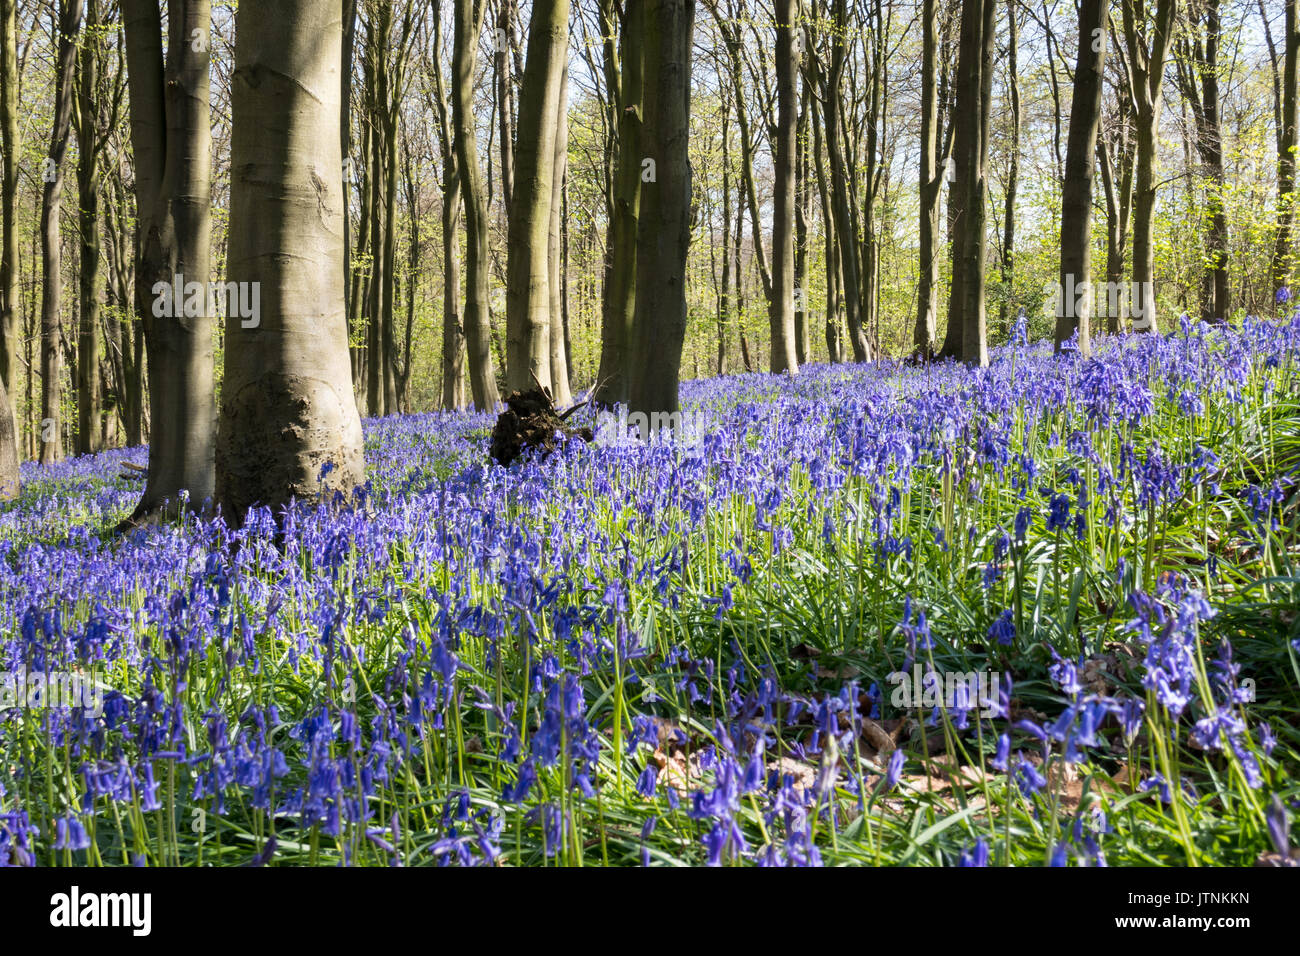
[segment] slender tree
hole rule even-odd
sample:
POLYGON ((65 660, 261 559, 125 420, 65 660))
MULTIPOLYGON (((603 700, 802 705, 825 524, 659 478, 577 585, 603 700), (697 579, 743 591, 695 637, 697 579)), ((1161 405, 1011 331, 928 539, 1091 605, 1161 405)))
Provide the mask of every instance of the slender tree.
POLYGON ((769 302, 770 348, 770 368, 772 372, 798 371, 794 310, 795 262, 794 236, 798 101, 798 56, 795 51, 795 39, 799 32, 797 0, 775 0, 776 30, 774 61, 776 73, 777 118, 773 156, 775 171, 775 188, 772 236, 772 281, 769 302))
MULTIPOLYGON (((1107 214, 1107 243, 1106 276, 1108 289, 1121 289, 1125 275, 1125 251, 1128 244, 1129 227, 1133 196, 1135 145, 1132 133, 1132 104, 1123 44, 1115 43, 1108 61, 1116 68, 1111 71, 1122 79, 1116 85, 1116 94, 1113 98, 1114 108, 1108 115, 1098 142, 1098 163, 1101 171, 1107 214)), ((1119 310, 1107 308, 1106 320, 1107 333, 1118 334, 1120 321, 1119 310)), ((1114 35, 1113 21, 1108 17, 1109 35, 1114 35)))
POLYGON ((1202 283, 1202 318, 1211 322, 1225 319, 1230 311, 1228 261, 1229 232, 1225 201, 1226 180, 1224 167, 1219 80, 1219 51, 1222 40, 1219 0, 1189 0, 1186 9, 1189 26, 1177 43, 1176 78, 1183 100, 1192 111, 1195 123, 1195 141, 1205 183, 1207 214, 1205 242, 1206 262, 1202 283))
POLYGON ((87 0, 86 24, 78 58, 78 86, 74 119, 78 141, 77 178, 79 202, 78 214, 80 259, 79 284, 79 324, 76 369, 78 424, 75 448, 80 455, 98 451, 101 443, 100 320, 101 301, 100 242, 100 189, 98 165, 105 137, 101 132, 100 111, 100 61, 103 55, 104 38, 100 22, 98 0, 87 0))
POLYGON ((232 281, 259 284, 261 309, 259 322, 230 321, 226 330, 222 403, 217 446, 217 498, 229 520, 241 520, 251 506, 261 504, 277 510, 293 498, 314 499, 336 490, 348 491, 363 480, 362 431, 351 384, 343 290, 342 196, 340 138, 342 0, 265 0, 239 6, 232 92, 233 131, 229 271, 232 281))
POLYGON ((567 272, 565 261, 566 239, 564 225, 564 206, 568 167, 568 124, 567 120, 568 70, 562 71, 559 95, 560 113, 555 136, 548 248, 549 290, 549 359, 552 395, 556 404, 567 404, 572 400, 569 363, 565 299, 567 272))
POLYGON ((919 251, 918 308, 913 337, 914 348, 922 355, 931 354, 937 347, 938 279, 937 273, 939 257, 939 203, 943 181, 939 139, 939 80, 937 44, 940 0, 922 0, 921 24, 922 35, 921 94, 919 181, 919 251))
POLYGON ((1007 77, 1010 106, 1010 140, 1008 146, 1008 166, 1004 202, 1003 234, 1001 248, 1001 277, 1002 293, 999 306, 999 325, 1005 329, 1009 327, 1011 311, 1014 301, 1015 267, 1016 205, 1020 174, 1020 146, 1022 115, 1018 59, 1019 53, 1019 0, 1007 0, 1008 31, 1007 52, 1007 77))
POLYGON ((475 406, 481 411, 495 409, 499 398, 491 351, 488 294, 489 243, 486 199, 480 171, 473 108, 474 79, 477 44, 483 21, 483 0, 454 0, 455 24, 453 42, 452 120, 466 224, 466 289, 464 324, 471 390, 475 406))
POLYGON ((54 113, 47 155, 42 164, 43 185, 40 222, 42 275, 41 334, 41 376, 42 380, 40 461, 44 464, 63 458, 62 433, 62 321, 61 317, 62 265, 60 220, 63 183, 63 164, 70 135, 76 77, 77 39, 83 12, 82 0, 59 0, 56 19, 56 45, 54 113))
POLYGON ((442 162, 442 209, 441 214, 444 273, 442 332, 442 378, 441 407, 448 410, 463 408, 466 403, 465 374, 465 339, 460 310, 461 281, 460 268, 459 229, 461 204, 460 177, 444 81, 438 59, 442 48, 441 18, 436 16, 433 20, 433 61, 425 63, 425 74, 432 78, 432 97, 442 162))
MULTIPOLYGON (((833 230, 838 240, 840 290, 846 313, 849 337, 854 361, 863 362, 872 356, 864 327, 863 300, 863 280, 859 243, 860 230, 847 176, 831 175, 830 208, 833 219, 833 230)), ((847 0, 833 0, 829 62, 825 70, 820 70, 821 108, 827 157, 831 170, 848 169, 844 139, 841 98, 847 58, 849 26, 847 0)))
POLYGON ((1079 52, 1074 75, 1074 89, 1069 124, 1062 203, 1058 308, 1055 329, 1055 348, 1059 352, 1068 340, 1077 334, 1078 351, 1086 359, 1090 354, 1090 319, 1092 306, 1091 263, 1091 233, 1094 169, 1103 90, 1106 46, 1106 0, 1081 0, 1079 11, 1079 52), (1072 294, 1077 288, 1082 294, 1072 294))
POLYGON ((17 497, 21 490, 21 480, 15 420, 11 410, 12 406, 4 383, 0 380, 0 500, 9 500, 17 497))
POLYGON ((6 388, 11 426, 14 415, 15 364, 17 339, 17 316, 19 307, 18 184, 18 166, 20 143, 18 116, 18 85, 16 0, 0 0, 0 167, 0 301, 0 383, 6 388))
POLYGON ((1300 0, 1286 0, 1280 120, 1278 131, 1277 187, 1278 191, 1277 220, 1271 270, 1275 292, 1290 286, 1296 263, 1294 229, 1296 216, 1297 150, 1300 145, 1300 13, 1300 0))
POLYGON ((1135 194, 1132 231, 1133 330, 1155 333, 1158 329, 1154 277, 1154 248, 1155 206, 1158 185, 1155 178, 1159 120, 1161 115, 1165 64, 1174 29, 1178 0, 1121 0, 1123 27, 1136 116, 1135 194))

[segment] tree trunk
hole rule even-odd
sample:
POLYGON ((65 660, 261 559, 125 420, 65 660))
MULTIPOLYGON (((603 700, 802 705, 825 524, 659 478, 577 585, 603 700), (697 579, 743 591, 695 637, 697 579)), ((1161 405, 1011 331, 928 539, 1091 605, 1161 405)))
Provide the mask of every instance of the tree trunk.
POLYGON ((502 206, 509 222, 512 215, 512 200, 514 193, 514 149, 515 139, 513 94, 514 88, 510 70, 511 53, 516 43, 514 31, 514 0, 501 0, 493 43, 495 80, 497 89, 498 129, 501 172, 502 206))
POLYGON ((1090 357, 1090 321, 1092 306, 1091 265, 1091 232, 1094 165, 1102 101, 1106 37, 1106 0, 1081 0, 1079 19, 1079 51, 1074 77, 1074 88, 1068 134, 1062 202, 1061 251, 1055 332, 1055 348, 1058 353, 1066 341, 1077 333, 1078 349, 1083 359, 1090 357))
POLYGON ((1211 183, 1210 228, 1207 240, 1209 256, 1207 287, 1212 293, 1207 297, 1209 321, 1222 321, 1227 319, 1231 310, 1228 264, 1229 233, 1225 205, 1226 185, 1223 158, 1218 71, 1218 53, 1221 41, 1221 26, 1218 0, 1206 0, 1207 17, 1205 54, 1202 75, 1203 133, 1199 140, 1203 160, 1208 168, 1211 183))
POLYGON ((952 277, 948 314, 949 332, 943 353, 973 366, 987 365, 985 275, 987 182, 986 175, 996 0, 963 0, 956 95, 954 156, 956 161, 951 203, 956 206, 955 214, 952 277))
POLYGON ((477 410, 484 411, 496 409, 499 399, 491 351, 488 293, 489 240, 486 203, 479 164, 473 112, 473 94, 476 51, 482 24, 482 0, 454 0, 455 24, 453 47, 453 87, 452 108, 457 158, 460 174, 466 224, 466 276, 465 331, 472 396, 477 410))
POLYGON ((548 258, 557 128, 567 114, 559 102, 564 73, 567 69, 568 24, 569 0, 535 0, 530 24, 526 68, 520 95, 514 183, 509 224, 506 305, 507 331, 507 389, 527 390, 535 381, 550 389, 550 274, 548 258))
POLYGON ((1271 270, 1275 292, 1290 287, 1296 261, 1295 253, 1294 224, 1296 216, 1296 184, 1298 131, 1300 131, 1300 0, 1286 0, 1286 8, 1281 106, 1281 122, 1278 133, 1278 160, 1277 164, 1278 208, 1274 248, 1271 270))
MULTIPOLYGON (((1127 99, 1121 95, 1121 110, 1110 142, 1100 141, 1098 145, 1098 161, 1101 168, 1107 209, 1107 248, 1106 277, 1108 289, 1121 289, 1125 274, 1125 250, 1127 246, 1133 193, 1134 146, 1129 134, 1128 119, 1132 109, 1125 110, 1127 99)), ((1109 334, 1117 334, 1119 330, 1119 311, 1108 306, 1106 310, 1106 327, 1109 334)))
POLYGON ((567 62, 562 70, 552 169, 553 173, 548 244, 549 286, 549 352, 552 396, 557 405, 569 404, 572 399, 566 342, 565 307, 565 287, 567 276, 564 260, 565 248, 562 219, 567 169, 568 127, 567 116, 568 74, 567 62))
POLYGON ((18 86, 16 0, 0 0, 0 149, 4 153, 0 170, 0 285, 0 383, 6 390, 11 431, 16 420, 14 401, 16 378, 17 317, 19 304, 18 181, 20 138, 18 119, 18 86))
POLYGON ((442 49, 440 16, 433 19, 434 81, 434 102, 442 161, 443 183, 442 206, 442 238, 444 274, 442 341, 442 379, 441 408, 448 410, 460 409, 466 405, 464 360, 465 340, 460 311, 460 271, 459 228, 461 200, 460 177, 446 94, 441 69, 436 58, 442 49))
POLYGON ((339 138, 341 0, 267 0, 239 7, 232 92, 231 199, 229 258, 231 280, 260 284, 262 313, 257 326, 231 321, 226 334, 223 392, 217 451, 217 498, 228 520, 240 521, 255 503, 278 511, 292 498, 317 499, 337 490, 347 492, 364 479, 361 427, 351 385, 342 276, 342 192, 339 138))
POLYGON ((77 41, 82 15, 82 0, 59 0, 57 19, 57 45, 54 114, 47 156, 42 165, 43 188, 40 227, 42 245, 41 365, 42 381, 40 462, 45 465, 63 458, 62 436, 61 381, 62 368, 61 317, 62 264, 60 218, 63 181, 63 163, 70 134, 75 84, 77 41))
POLYGON ((633 411, 674 413, 678 408, 678 378, 686 321, 686 257, 690 240, 691 172, 688 156, 690 87, 694 0, 646 0, 644 37, 645 87, 643 149, 646 156, 655 159, 656 179, 644 185, 638 229, 638 254, 632 365, 630 369, 629 407, 633 411))
POLYGON ((1003 329, 1010 329, 1011 308, 1014 300, 1015 262, 1015 209, 1019 179, 1021 121, 1022 116, 1018 68, 1018 0, 1007 0, 1008 26, 1008 83, 1011 106, 1011 134, 1008 146, 1008 170, 1004 203, 1004 223, 1001 253, 1001 279, 1002 293, 999 309, 999 326, 1003 329))
MULTIPOLYGON (((843 175, 832 175, 831 203, 835 232, 838 239, 843 299, 846 307, 849 335, 854 361, 863 363, 871 356, 862 323, 861 296, 857 224, 852 214, 847 184, 843 175)), ((823 111, 827 157, 832 170, 842 170, 847 167, 841 143, 840 96, 846 56, 847 0, 835 0, 833 11, 831 62, 824 84, 823 111)))
POLYGON ((716 375, 725 375, 727 332, 730 322, 732 269, 735 258, 731 245, 731 184, 730 131, 728 125, 730 101, 724 89, 722 95, 722 113, 720 121, 721 137, 722 193, 721 275, 717 303, 717 324, 718 330, 716 375))
POLYGON ((617 157, 614 179, 614 209, 608 228, 606 273, 602 297, 601 355, 594 400, 598 405, 609 406, 629 400, 629 373, 636 294, 639 217, 644 173, 642 144, 644 77, 642 38, 644 27, 644 0, 626 0, 618 54, 618 85, 615 100, 618 108, 617 157))
POLYGON ((21 490, 21 481, 15 419, 11 411, 12 407, 8 391, 0 380, 0 500, 10 500, 17 497, 21 490))
POLYGON ((100 151, 100 128, 97 103, 99 60, 103 46, 103 37, 99 27, 98 0, 87 0, 86 34, 79 55, 79 81, 77 111, 80 262, 79 279, 79 328, 77 358, 78 423, 76 449, 79 454, 97 452, 101 446, 99 321, 100 307, 100 245, 99 188, 97 168, 100 151))
POLYGON ((173 4, 169 13, 167 58, 164 68, 161 18, 155 0, 122 0, 128 63, 132 144, 136 175, 137 226, 135 298, 145 345, 151 415, 149 426, 149 461, 145 492, 128 522, 164 509, 187 491, 191 508, 212 497, 215 419, 213 318, 207 314, 206 301, 197 315, 188 315, 180 302, 167 309, 164 293, 177 277, 206 287, 210 277, 211 143, 208 40, 210 25, 209 0, 186 0, 173 4))
POLYGON ((920 213, 919 218, 919 254, 918 309, 913 338, 914 348, 922 355, 932 354, 937 346, 939 234, 939 200, 944 177, 939 164, 939 131, 937 41, 939 0, 923 0, 922 14, 921 133, 919 184, 920 213))
POLYGON ((1122 0, 1122 17, 1136 111, 1135 199, 1133 217, 1132 258, 1132 294, 1133 330, 1158 332, 1156 301, 1154 290, 1154 217, 1157 188, 1155 169, 1165 59, 1173 30, 1178 0, 1157 0, 1152 22, 1148 24, 1147 0, 1122 0), (1149 45, 1145 42, 1149 27, 1151 38, 1149 45))
POLYGON ((772 237, 772 287, 769 299, 770 349, 770 369, 773 373, 798 370, 794 313, 794 235, 798 100, 797 89, 798 58, 794 51, 797 32, 797 0, 775 0, 776 31, 775 46, 776 93, 778 114, 773 153, 775 185, 772 237))
POLYGON ((796 133, 797 155, 795 178, 794 296, 795 347, 797 363, 801 366, 811 361, 812 343, 807 300, 811 189, 809 174, 809 128, 812 105, 811 87, 805 83, 802 92, 802 100, 796 133))
MULTIPOLYGON (((1177 43, 1175 76, 1183 101, 1193 114, 1196 148, 1205 187, 1206 208, 1205 261, 1201 292, 1201 318, 1207 322, 1222 321, 1229 314, 1228 253, 1228 225, 1224 206, 1225 190, 1218 70, 1218 53, 1221 40, 1219 0, 1200 0, 1189 5, 1188 13, 1189 27, 1177 43)), ((1189 175, 1189 189, 1195 184, 1189 175)))

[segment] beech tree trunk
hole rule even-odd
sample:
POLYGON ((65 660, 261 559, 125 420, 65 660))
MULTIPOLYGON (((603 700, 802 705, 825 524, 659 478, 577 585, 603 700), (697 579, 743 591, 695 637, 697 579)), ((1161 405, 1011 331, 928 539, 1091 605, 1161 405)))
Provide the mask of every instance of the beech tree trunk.
POLYGON ((223 396, 217 447, 217 498, 228 519, 238 521, 256 504, 277 511, 293 498, 317 499, 337 490, 348 492, 364 479, 361 427, 352 388, 343 291, 342 162, 339 144, 341 85, 342 0, 264 0, 239 6, 232 92, 233 131, 229 273, 233 281, 260 284, 261 316, 254 326, 233 318, 226 329, 223 396))
POLYGON ((507 335, 507 389, 526 390, 536 381, 551 389, 549 236, 555 173, 557 127, 568 119, 559 98, 567 63, 569 0, 535 0, 530 25, 525 72, 520 96, 514 176, 509 225, 506 303, 507 335))
POLYGON ((560 109, 555 138, 548 247, 549 285, 549 352, 552 396, 557 405, 567 405, 572 399, 566 326, 565 285, 568 277, 565 263, 564 200, 567 169, 568 131, 567 114, 568 72, 567 67, 562 71, 559 98, 560 109))
POLYGON ((0 0, 0 153, 0 243, 0 383, 6 390, 11 430, 16 419, 14 404, 17 317, 19 308, 18 188, 20 133, 18 121, 18 85, 16 0, 0 0))
POLYGON ((465 329, 471 389, 475 406, 480 412, 495 409, 499 398, 491 351, 488 292, 489 243, 486 201, 479 164, 473 109, 473 94, 476 52, 483 19, 483 0, 454 0, 455 22, 453 45, 453 91, 452 102, 453 124, 466 223, 466 271, 465 329))
POLYGON ((99 330, 101 300, 99 259, 100 247, 99 184, 97 174, 98 159, 101 152, 99 109, 96 98, 99 94, 99 64, 104 42, 99 20, 98 0, 87 0, 86 32, 79 55, 79 78, 76 117, 78 144, 79 245, 80 251, 79 290, 79 325, 76 372, 78 424, 75 447, 79 455, 95 452, 101 449, 101 400, 99 330))
MULTIPOLYGON (((434 83, 433 96, 442 162, 443 191, 441 216, 444 275, 442 338, 442 378, 441 407, 447 410, 460 409, 466 405, 465 372, 465 339, 460 310, 461 281, 460 268, 459 230, 461 199, 460 176, 454 137, 451 127, 449 107, 440 66, 435 62, 432 66, 434 83)), ((442 48, 441 19, 436 16, 433 20, 433 48, 437 57, 442 48)))
POLYGON ((165 509, 187 491, 191 508, 212 497, 214 483, 215 396, 214 323, 204 304, 198 315, 187 315, 179 302, 154 315, 158 284, 171 286, 176 276, 206 287, 210 277, 211 131, 209 108, 209 49, 210 13, 208 0, 178 0, 169 7, 167 56, 164 66, 161 18, 156 0, 122 0, 127 52, 132 145, 136 174, 137 229, 135 283, 136 308, 143 328, 150 403, 149 460, 145 491, 128 523, 165 509))
POLYGON ((40 463, 54 463, 63 457, 62 434, 61 383, 62 367, 61 318, 62 266, 60 221, 63 181, 63 164, 70 134, 73 105, 78 33, 82 16, 82 0, 59 0, 57 17, 57 41, 54 113, 47 155, 41 166, 43 185, 40 223, 42 274, 41 331, 41 379, 40 463))
MULTIPOLYGON (((843 175, 832 175, 831 204, 835 231, 839 244, 841 290, 846 310, 849 337, 854 362, 865 362, 871 357, 863 324, 858 229, 850 204, 848 186, 843 175)), ((823 85, 823 114, 827 157, 832 170, 842 170, 846 168, 839 108, 846 56, 847 0, 835 0, 832 13, 833 18, 830 63, 823 85)))
POLYGON ((638 250, 634 329, 634 360, 630 367, 629 407, 632 411, 674 413, 678 408, 679 369, 686 322, 685 267, 690 238, 691 172, 688 155, 691 60, 695 0, 646 0, 644 37, 645 93, 642 147, 646 156, 655 159, 655 179, 643 185, 637 240, 638 250))
MULTIPOLYGON (((613 212, 608 226, 605 280, 602 298, 601 355, 594 401, 604 407, 627 401, 637 277, 637 244, 643 172, 641 140, 644 90, 642 34, 644 27, 644 0, 626 0, 617 59, 607 66, 607 74, 617 77, 616 90, 611 92, 617 109, 617 160, 615 166, 613 212)), ((606 42, 606 58, 611 60, 612 43, 606 42)))
POLYGON ((949 330, 943 353, 973 366, 987 365, 985 274, 987 185, 986 177, 996 0, 963 0, 956 93, 954 155, 956 162, 950 204, 955 207, 952 279, 948 312, 949 330))

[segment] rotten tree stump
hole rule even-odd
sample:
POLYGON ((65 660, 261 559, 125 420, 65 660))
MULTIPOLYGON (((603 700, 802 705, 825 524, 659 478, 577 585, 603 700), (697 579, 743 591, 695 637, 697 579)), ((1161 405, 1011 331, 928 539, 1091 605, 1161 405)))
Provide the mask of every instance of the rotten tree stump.
POLYGON ((544 457, 557 449, 561 439, 580 438, 588 443, 594 440, 594 433, 590 427, 571 428, 565 424, 566 419, 586 403, 573 406, 562 413, 557 413, 550 392, 540 386, 524 391, 513 392, 505 398, 506 409, 500 413, 492 433, 489 454, 494 461, 505 466, 530 453, 544 457))

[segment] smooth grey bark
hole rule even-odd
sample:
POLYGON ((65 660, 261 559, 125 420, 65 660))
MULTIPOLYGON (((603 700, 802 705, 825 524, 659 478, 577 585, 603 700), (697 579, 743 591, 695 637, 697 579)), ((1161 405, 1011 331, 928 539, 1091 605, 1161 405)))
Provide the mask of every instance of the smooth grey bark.
POLYGON ((535 0, 530 23, 525 71, 520 96, 508 235, 506 306, 507 336, 507 388, 511 391, 532 388, 535 381, 551 389, 549 239, 558 125, 567 121, 567 109, 561 109, 560 95, 567 66, 569 0, 535 0))
POLYGON ((1079 19, 1079 51, 1074 76, 1074 85, 1066 152, 1060 237, 1061 253, 1054 344, 1058 354, 1066 342, 1077 333, 1079 354, 1085 359, 1090 356, 1090 322, 1092 306, 1091 277, 1091 234, 1093 186, 1098 130, 1100 120, 1106 46, 1106 0, 1081 0, 1079 19), (1065 294, 1075 288, 1083 288, 1083 295, 1065 294))
POLYGON ((565 261, 565 236, 563 220, 565 188, 567 174, 568 126, 567 118, 568 72, 567 66, 562 70, 559 96, 559 113, 555 138, 548 246, 549 292, 549 357, 552 398, 557 405, 568 404, 572 399, 567 341, 565 294, 567 271, 565 261))
POLYGON ((175 276, 206 286, 210 278, 211 130, 209 108, 209 48, 210 12, 208 0, 177 0, 169 6, 166 61, 164 65, 161 18, 156 0, 123 0, 122 8, 126 39, 132 146, 136 177, 137 220, 135 298, 144 338, 151 417, 149 428, 149 459, 145 491, 127 524, 168 508, 186 491, 191 508, 211 497, 214 488, 215 390, 214 323, 205 306, 199 315, 186 316, 176 302, 160 316, 153 315, 157 284, 171 285, 175 276), (194 43, 194 31, 199 31, 204 43, 194 43))
POLYGON ((265 0, 239 6, 232 92, 233 129, 229 271, 232 281, 258 283, 262 315, 254 326, 232 319, 226 330, 223 395, 217 445, 217 499, 228 520, 239 521, 254 504, 277 511, 291 499, 318 499, 336 490, 347 492, 364 480, 362 432, 352 388, 343 291, 343 219, 340 140, 342 0, 265 0))
POLYGON ((654 181, 643 184, 637 240, 638 248, 633 357, 630 369, 629 407, 633 411, 671 413, 678 410, 679 369, 686 322, 686 257, 690 241, 691 171, 688 155, 691 60, 695 0, 646 0, 644 40, 645 88, 642 139, 644 154, 656 160, 654 181))
POLYGON ((473 109, 473 90, 477 43, 483 20, 482 0, 454 0, 455 24, 453 43, 453 84, 452 107, 454 137, 463 198, 466 227, 466 293, 464 324, 471 389, 475 406, 480 411, 494 410, 500 400, 492 361, 488 295, 489 242, 486 201, 479 164, 473 109))

